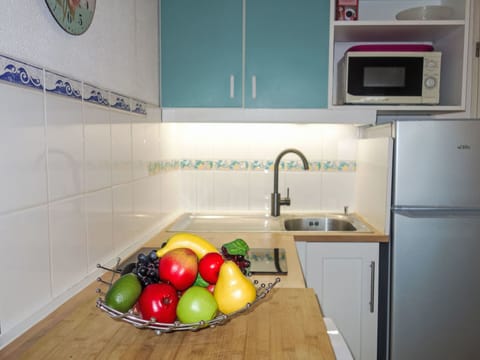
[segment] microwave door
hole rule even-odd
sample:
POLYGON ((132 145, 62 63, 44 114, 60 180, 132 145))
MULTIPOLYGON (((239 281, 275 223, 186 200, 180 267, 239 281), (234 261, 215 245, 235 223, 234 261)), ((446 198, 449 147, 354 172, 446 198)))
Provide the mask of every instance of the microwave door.
POLYGON ((422 73, 423 67, 423 58, 389 57, 350 57, 348 65, 348 93, 352 95, 361 96, 386 96, 395 97, 422 96, 423 77, 422 73))

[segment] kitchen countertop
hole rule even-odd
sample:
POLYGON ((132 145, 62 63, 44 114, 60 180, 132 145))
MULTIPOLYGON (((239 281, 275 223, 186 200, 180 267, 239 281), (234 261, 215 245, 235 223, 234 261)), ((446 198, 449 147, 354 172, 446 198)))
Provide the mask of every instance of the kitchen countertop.
MULTIPOLYGON (((302 272, 295 246, 295 240, 312 241, 335 241, 335 235, 278 233, 246 233, 227 232, 223 233, 202 233, 201 235, 218 247, 237 238, 242 238, 253 248, 268 248, 277 247, 286 249, 288 268, 288 275, 257 275, 252 277, 264 283, 272 282, 278 276, 281 280, 272 292, 252 309, 221 326, 194 332, 178 332, 156 336, 152 330, 140 330, 123 322, 114 320, 94 306, 98 295, 94 290, 100 285, 95 282, 75 296, 6 347, 0 351, 0 358, 52 359, 119 358, 187 358, 203 359, 222 358, 253 358, 278 359, 286 358, 317 359, 335 359, 314 289, 306 289, 302 272)), ((385 241, 385 235, 365 234, 342 234, 336 234, 336 241, 385 241)), ((171 232, 162 231, 145 243, 143 247, 158 247, 171 236, 171 232)))
POLYGON ((275 289, 253 309, 218 327, 205 329, 196 332, 186 331, 157 335, 151 330, 140 330, 124 322, 113 320, 106 314, 95 308, 96 296, 95 291, 96 283, 86 289, 58 309, 48 317, 0 352, 0 358, 11 359, 107 359, 236 359, 321 359, 330 360, 335 358, 316 297, 312 289, 275 289))

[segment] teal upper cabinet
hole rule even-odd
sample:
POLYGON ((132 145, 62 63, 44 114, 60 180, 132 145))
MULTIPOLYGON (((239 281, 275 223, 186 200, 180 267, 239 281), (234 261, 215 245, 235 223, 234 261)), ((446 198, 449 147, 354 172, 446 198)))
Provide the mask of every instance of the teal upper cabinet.
POLYGON ((330 0, 161 0, 161 105, 165 108, 185 108, 192 107, 215 108, 229 107, 244 108, 326 108, 328 99, 329 19, 330 0))
POLYGON ((242 107, 242 0, 161 0, 161 38, 161 103, 163 107, 242 107))
POLYGON ((329 23, 330 0, 246 0, 246 46, 245 103, 248 108, 327 108, 328 94, 329 23))

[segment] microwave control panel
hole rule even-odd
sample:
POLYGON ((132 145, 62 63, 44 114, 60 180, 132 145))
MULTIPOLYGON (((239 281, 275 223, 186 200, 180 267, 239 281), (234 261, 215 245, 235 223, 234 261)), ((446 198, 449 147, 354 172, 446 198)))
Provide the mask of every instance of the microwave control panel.
POLYGON ((422 95, 424 103, 434 103, 439 101, 440 72, 441 66, 441 52, 431 52, 426 55, 424 59, 423 84, 422 95))

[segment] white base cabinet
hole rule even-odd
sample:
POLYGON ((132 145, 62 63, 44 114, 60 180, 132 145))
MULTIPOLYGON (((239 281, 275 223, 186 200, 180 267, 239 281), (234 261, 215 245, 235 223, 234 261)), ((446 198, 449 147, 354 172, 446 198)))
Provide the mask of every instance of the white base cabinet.
POLYGON ((307 286, 314 289, 319 300, 324 316, 332 319, 345 339, 355 360, 373 360, 377 359, 378 279, 378 265, 379 247, 378 243, 343 243, 297 242, 297 249, 304 273, 307 286))

